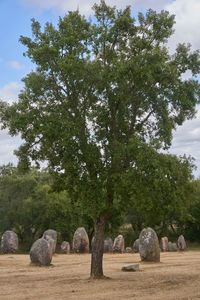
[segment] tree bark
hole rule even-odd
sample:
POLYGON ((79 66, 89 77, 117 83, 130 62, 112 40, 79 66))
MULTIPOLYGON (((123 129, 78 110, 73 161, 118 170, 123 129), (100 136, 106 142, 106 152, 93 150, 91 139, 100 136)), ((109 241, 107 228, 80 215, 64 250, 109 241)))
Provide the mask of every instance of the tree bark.
POLYGON ((100 279, 105 278, 103 272, 103 262, 104 242, 104 233, 106 220, 105 216, 100 216, 97 220, 95 224, 95 231, 94 238, 92 244, 92 248, 91 265, 91 269, 90 278, 95 279, 100 279))

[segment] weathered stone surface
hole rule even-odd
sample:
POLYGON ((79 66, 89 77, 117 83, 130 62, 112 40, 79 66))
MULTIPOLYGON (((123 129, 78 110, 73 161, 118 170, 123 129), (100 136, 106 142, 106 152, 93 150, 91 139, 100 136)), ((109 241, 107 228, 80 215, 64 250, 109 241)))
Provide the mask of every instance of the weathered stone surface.
POLYGON ((175 243, 173 243, 169 241, 168 244, 168 250, 169 252, 173 252, 178 250, 177 244, 175 243))
POLYGON ((73 239, 73 248, 74 252, 79 253, 89 253, 89 239, 86 231, 84 227, 80 227, 75 231, 73 239))
POLYGON ((155 262, 160 262, 160 250, 158 238, 156 232, 151 228, 146 228, 142 230, 139 237, 139 250, 140 256, 142 261, 155 262))
POLYGON ((125 249, 125 245, 123 236, 122 235, 118 235, 115 239, 114 241, 113 248, 113 252, 123 253, 125 249))
POLYGON ((46 266, 50 265, 52 258, 52 250, 50 244, 46 239, 42 238, 36 240, 32 246, 30 252, 30 258, 32 263, 37 265, 46 266))
POLYGON ((106 238, 104 241, 104 253, 111 253, 113 250, 113 240, 110 238, 106 238))
POLYGON ((168 238, 166 237, 162 237, 161 240, 161 250, 164 252, 168 251, 168 238))
POLYGON ((56 249, 57 239, 57 232, 55 230, 49 229, 47 230, 43 233, 42 239, 43 238, 47 240, 47 241, 51 238, 54 242, 54 243, 53 245, 51 241, 50 244, 51 242, 52 252, 53 253, 55 253, 56 249))
POLYGON ((18 237, 16 233, 12 231, 8 230, 7 231, 6 230, 2 236, 1 241, 1 251, 6 254, 7 253, 16 253, 18 250, 18 237))
POLYGON ((65 241, 63 241, 61 245, 61 252, 68 254, 70 253, 70 246, 69 242, 65 241))
POLYGON ((128 253, 132 253, 132 248, 130 247, 126 247, 125 252, 128 253))
POLYGON ((184 251, 188 248, 187 247, 184 236, 182 235, 180 235, 177 242, 178 248, 180 251, 184 251))
POLYGON ((139 251, 139 239, 136 239, 133 244, 133 251, 134 253, 138 253, 139 251))
POLYGON ((132 272, 139 271, 139 264, 130 264, 132 265, 127 265, 123 266, 121 270, 127 272, 132 272))

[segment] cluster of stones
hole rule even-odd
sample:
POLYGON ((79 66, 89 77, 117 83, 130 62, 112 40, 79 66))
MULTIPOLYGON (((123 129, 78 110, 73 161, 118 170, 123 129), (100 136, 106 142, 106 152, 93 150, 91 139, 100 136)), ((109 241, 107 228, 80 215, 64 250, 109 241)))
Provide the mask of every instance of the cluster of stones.
MULTIPOLYGON (((185 251, 187 248, 186 243, 183 235, 179 236, 177 243, 173 243, 169 241, 167 237, 161 238, 160 246, 156 232, 151 228, 144 228, 141 232, 139 237, 134 243, 132 248, 128 246, 125 250, 125 245, 124 238, 121 234, 117 236, 114 241, 109 237, 104 240, 104 253, 124 253, 126 250, 126 253, 139 253, 142 261, 160 262, 160 250, 165 251, 178 251, 176 250, 185 251)), ((32 263, 37 265, 46 266, 51 265, 52 257, 56 250, 57 238, 57 231, 49 229, 43 233, 42 237, 34 242, 31 248, 30 253, 30 258, 32 263)), ((74 253, 89 253, 89 239, 85 228, 81 227, 75 231, 73 238, 72 249, 74 253)), ((16 253, 18 250, 18 238, 16 233, 12 231, 8 230, 2 235, 1 242, 1 251, 4 253, 16 253)), ((61 245, 61 252, 64 253, 69 254, 71 250, 70 243, 64 240, 61 245)), ((134 267, 130 265, 127 270, 131 269, 133 271, 134 267)))
POLYGON ((170 251, 168 252, 177 251, 183 251, 187 250, 187 247, 184 236, 182 235, 181 234, 178 238, 177 243, 168 241, 168 238, 166 237, 161 238, 161 249, 163 252, 170 251))

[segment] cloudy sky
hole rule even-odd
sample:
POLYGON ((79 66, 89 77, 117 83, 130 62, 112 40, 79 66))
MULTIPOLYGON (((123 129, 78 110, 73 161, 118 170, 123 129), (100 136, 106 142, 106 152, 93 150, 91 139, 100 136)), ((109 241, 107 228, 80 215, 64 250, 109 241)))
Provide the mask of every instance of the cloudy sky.
MULTIPOLYGON (((31 35, 30 24, 30 19, 34 17, 43 24, 48 21, 52 22, 56 24, 59 16, 63 16, 69 10, 75 10, 79 8, 80 12, 88 16, 92 15, 91 8, 96 0, 4 0, 0 0, 0 38, 1 42, 0 51, 0 99, 11 102, 17 99, 17 95, 22 87, 21 80, 32 68, 30 62, 22 55, 25 50, 22 45, 18 42, 20 35, 31 35)), ((144 11, 149 8, 159 11, 165 9, 176 15, 175 33, 169 42, 169 46, 172 52, 178 42, 190 42, 194 49, 200 49, 200 36, 198 32, 200 27, 200 19, 199 15, 200 9, 200 0, 108 0, 107 3, 122 8, 128 5, 132 6, 133 15, 136 15, 138 11, 144 11)), ((200 176, 200 111, 199 109, 196 119, 187 122, 175 132, 172 146, 169 152, 179 155, 185 154, 193 156, 196 160, 197 169, 194 176, 200 176)), ((20 137, 13 138, 8 135, 6 131, 0 131, 0 165, 10 162, 16 163, 17 161, 12 151, 20 145, 20 137)))

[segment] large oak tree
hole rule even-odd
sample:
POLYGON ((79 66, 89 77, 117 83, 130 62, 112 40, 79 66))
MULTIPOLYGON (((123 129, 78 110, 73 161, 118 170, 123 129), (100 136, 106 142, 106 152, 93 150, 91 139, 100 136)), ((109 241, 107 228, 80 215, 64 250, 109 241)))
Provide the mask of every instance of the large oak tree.
POLYGON ((19 96, 19 101, 8 107, 2 103, 1 108, 1 119, 12 135, 20 133, 24 143, 17 152, 21 163, 28 163, 30 159, 37 162, 47 161, 50 170, 55 174, 59 184, 67 188, 72 201, 78 201, 93 219, 95 231, 92 253, 91 278, 103 278, 102 260, 105 225, 111 217, 116 208, 126 206, 127 197, 119 196, 117 192, 123 177, 130 170, 139 168, 138 153, 145 155, 144 147, 148 146, 158 150, 170 146, 173 130, 195 114, 195 105, 199 100, 200 88, 197 80, 184 80, 183 74, 189 69, 194 76, 200 71, 199 52, 192 52, 189 45, 178 45, 174 54, 170 55, 166 40, 173 34, 174 17, 165 11, 158 13, 149 9, 145 14, 139 13, 137 21, 132 17, 130 6, 121 11, 108 6, 102 0, 99 5, 94 5, 94 18, 88 20, 77 11, 68 13, 64 18, 60 18, 57 27, 48 22, 43 30, 37 21, 32 20, 32 38, 22 36, 20 40, 27 49, 26 54, 37 67, 23 79, 24 87, 19 96))

